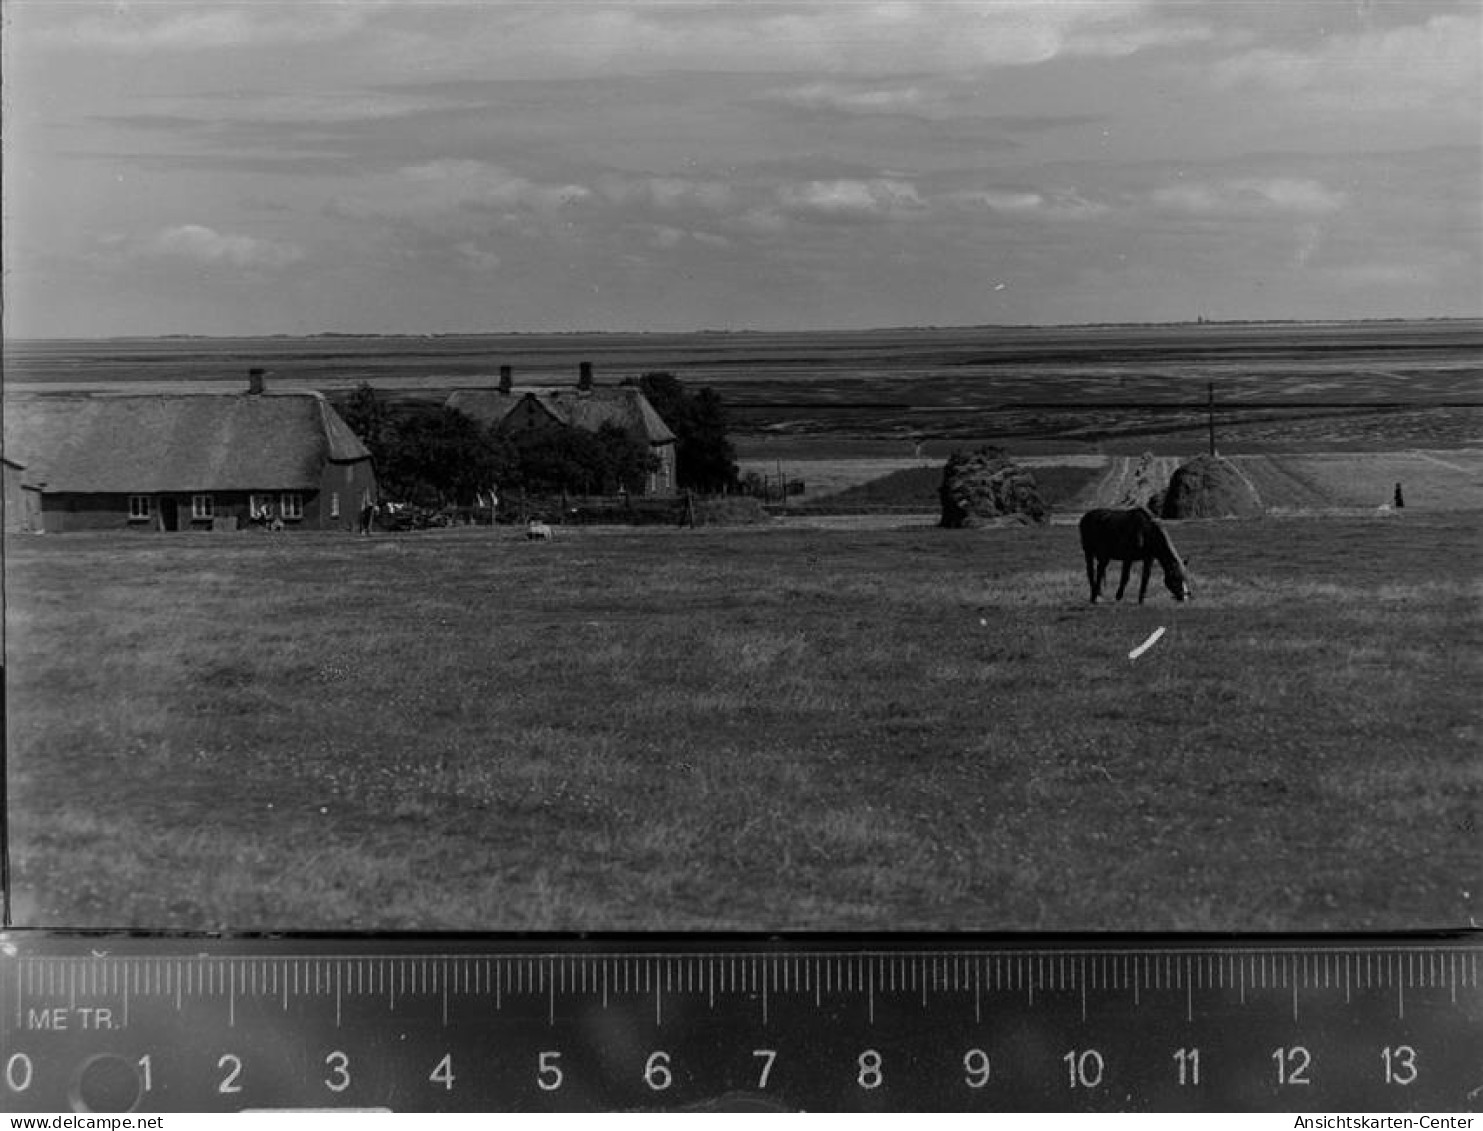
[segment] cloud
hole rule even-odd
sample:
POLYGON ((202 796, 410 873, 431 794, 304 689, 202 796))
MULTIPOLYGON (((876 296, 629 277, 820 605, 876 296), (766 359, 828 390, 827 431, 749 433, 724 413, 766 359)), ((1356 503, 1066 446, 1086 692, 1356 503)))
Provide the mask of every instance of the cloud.
POLYGON ((455 246, 455 251, 461 264, 471 270, 482 273, 491 272, 499 268, 502 263, 501 257, 497 254, 481 247, 473 241, 462 241, 455 246))
POLYGON ((1217 63, 1210 75, 1219 90, 1255 86, 1290 95, 1297 94, 1334 109, 1411 109, 1463 99, 1475 107, 1483 76, 1483 21, 1476 12, 1436 15, 1423 23, 1326 37, 1315 50, 1303 51, 1265 47, 1248 51, 1217 63))
POLYGON ((1075 191, 1065 190, 1044 190, 969 189, 951 192, 947 198, 957 206, 971 210, 984 210, 1005 215, 1058 220, 1081 220, 1099 216, 1109 211, 1109 205, 1087 199, 1075 191))
POLYGON ((1327 188, 1313 179, 1276 177, 1272 178, 1242 178, 1216 182, 1179 183, 1154 190, 1149 199, 1162 208, 1193 215, 1223 216, 1257 214, 1321 215, 1337 211, 1347 203, 1347 195, 1327 188))
POLYGON ((610 203, 646 208, 664 212, 691 209, 709 212, 722 212, 734 203, 733 187, 716 179, 697 179, 675 176, 636 176, 609 174, 598 179, 595 185, 596 192, 610 203))
MULTIPOLYGON (((363 0, 306 4, 230 3, 67 5, 28 18, 44 23, 36 42, 55 49, 137 54, 326 44, 353 39, 355 63, 370 68, 390 67, 428 77, 550 78, 690 72, 915 75, 1042 62, 1059 57, 1119 57, 1153 47, 1206 39, 1210 29, 1181 6, 1142 0, 937 0, 857 3, 712 3, 586 0, 582 3, 460 2, 419 3, 406 0, 363 0)), ((339 57, 325 56, 324 69, 338 69, 339 57)))
POLYGON ((142 250, 147 254, 182 259, 204 264, 221 264, 245 268, 280 268, 304 259, 305 252, 296 244, 266 240, 239 234, 223 234, 203 225, 187 224, 164 229, 142 243, 142 250))
POLYGON ((329 207, 333 214, 353 219, 438 220, 462 211, 526 211, 548 214, 592 198, 592 190, 579 184, 530 181, 497 165, 475 160, 443 159, 363 178, 355 192, 335 198, 329 207))
POLYGON ((765 99, 809 110, 823 110, 851 114, 895 114, 921 110, 941 100, 929 96, 921 87, 915 85, 900 87, 870 87, 832 82, 816 82, 800 86, 780 88, 767 92, 765 99))
POLYGON ((205 92, 177 98, 154 97, 151 102, 162 109, 135 115, 98 115, 95 120, 132 128, 171 131, 183 129, 220 126, 224 122, 250 123, 257 126, 287 124, 330 125, 393 121, 431 113, 487 108, 488 102, 452 97, 416 90, 361 89, 205 92))
POLYGON ((847 179, 831 180, 817 180, 781 185, 776 191, 778 201, 784 211, 797 215, 846 219, 893 217, 922 213, 928 206, 910 181, 890 178, 876 178, 868 180, 847 179))
POLYGON ((119 3, 107 6, 70 5, 64 16, 36 33, 38 45, 134 53, 313 44, 348 36, 362 29, 383 4, 367 3, 318 3, 301 5, 203 4, 138 5, 119 3))

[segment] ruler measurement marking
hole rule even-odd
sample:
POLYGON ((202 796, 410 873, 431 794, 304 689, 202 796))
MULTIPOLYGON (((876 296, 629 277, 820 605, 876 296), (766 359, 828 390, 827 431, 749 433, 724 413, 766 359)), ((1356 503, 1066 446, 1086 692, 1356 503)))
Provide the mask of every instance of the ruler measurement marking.
POLYGON ((982 1020, 981 1005, 981 984, 983 968, 979 963, 973 963, 974 981, 975 1022, 980 1024, 982 1020))
MULTIPOLYGON (((1306 951, 1297 947, 1255 953, 1234 951, 1205 954, 1176 948, 1162 957, 1134 951, 1065 951, 1037 956, 1028 951, 974 954, 748 955, 741 960, 741 987, 750 976, 754 993, 760 970, 762 1025, 770 1027, 770 994, 798 989, 798 963, 802 960, 804 985, 813 971, 842 973, 851 988, 866 978, 869 1025, 875 1025, 873 989, 902 994, 914 988, 925 1011, 929 986, 945 992, 967 990, 965 961, 972 964, 975 1024, 983 1025, 982 990, 991 977, 989 958, 1000 981, 1005 981, 1000 959, 1014 963, 1013 982, 1023 980, 1032 1007, 1035 990, 1069 991, 1073 977, 1080 994, 1082 1022, 1088 1021, 1090 988, 1123 989, 1116 979, 1131 968, 1134 1003, 1139 1004, 1138 962, 1158 989, 1186 989, 1186 1018, 1192 1024, 1192 991, 1231 988, 1244 1006, 1248 963, 1254 986, 1290 988, 1292 1023, 1300 1022, 1300 989, 1336 991, 1342 980, 1345 1001, 1320 997, 1316 1015, 1351 1004, 1354 982, 1370 989, 1395 986, 1399 1021, 1404 1021, 1404 990, 1448 988, 1453 1008, 1477 985, 1478 948, 1378 946, 1306 951)), ((228 996, 228 1028, 235 1029, 235 996, 280 993, 287 1012, 290 985, 307 995, 312 963, 313 994, 328 996, 330 974, 334 981, 336 1029, 343 1028, 343 994, 381 976, 394 1001, 398 986, 440 991, 442 1025, 449 1028, 448 990, 478 979, 478 965, 469 958, 439 956, 417 963, 394 957, 371 958, 298 956, 271 960, 215 954, 139 958, 134 956, 30 958, 1 973, 15 991, 17 1032, 24 1032, 26 996, 45 986, 52 994, 65 988, 73 1009, 92 995, 112 994, 121 1003, 121 1028, 150 1024, 153 993, 183 1013, 183 995, 228 996), (132 999, 145 994, 146 1013, 140 1013, 132 999)), ((718 966, 724 980, 728 955, 682 958, 645 956, 645 983, 654 985, 656 1025, 662 1024, 662 992, 693 992, 697 979, 706 983, 712 1009, 718 966)), ((554 1025, 555 992, 582 981, 607 975, 585 958, 522 959, 511 955, 504 968, 547 987, 549 1024, 554 1025)), ((814 982, 816 1005, 821 1005, 822 977, 814 982)), ((1156 1013, 1174 1003, 1150 1002, 1156 1013)))

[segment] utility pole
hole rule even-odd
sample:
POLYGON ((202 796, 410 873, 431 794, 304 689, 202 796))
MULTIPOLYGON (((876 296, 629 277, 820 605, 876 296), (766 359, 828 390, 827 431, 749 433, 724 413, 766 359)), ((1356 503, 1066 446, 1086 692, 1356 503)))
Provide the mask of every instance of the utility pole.
POLYGON ((1207 414, 1209 445, 1209 453, 1212 458, 1216 456, 1213 382, 1207 382, 1207 414))

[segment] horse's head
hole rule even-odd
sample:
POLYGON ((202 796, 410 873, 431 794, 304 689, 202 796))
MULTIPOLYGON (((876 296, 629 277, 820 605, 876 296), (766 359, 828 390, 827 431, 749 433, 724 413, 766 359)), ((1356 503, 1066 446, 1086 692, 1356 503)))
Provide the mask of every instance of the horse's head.
POLYGON ((1177 568, 1166 570, 1164 576, 1165 585, 1177 601, 1182 602, 1192 599, 1192 590, 1186 569, 1187 561, 1178 564, 1177 568))

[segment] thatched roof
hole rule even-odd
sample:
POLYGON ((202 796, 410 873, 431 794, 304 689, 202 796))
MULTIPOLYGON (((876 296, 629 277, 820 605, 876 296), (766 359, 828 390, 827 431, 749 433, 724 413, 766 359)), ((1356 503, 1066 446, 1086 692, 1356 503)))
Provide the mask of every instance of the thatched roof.
POLYGON ((7 399, 5 406, 5 448, 14 458, 25 461, 28 480, 41 484, 47 493, 140 493, 203 491, 313 489, 319 485, 324 464, 369 460, 370 453, 323 397, 315 392, 267 392, 259 394, 43 395, 7 399))
POLYGON ((508 393, 488 388, 455 390, 447 399, 446 406, 460 411, 484 423, 501 423, 528 397, 560 423, 592 432, 609 423, 615 424, 631 434, 642 436, 653 446, 673 442, 676 437, 639 389, 631 386, 607 386, 588 390, 572 388, 517 388, 508 393))

